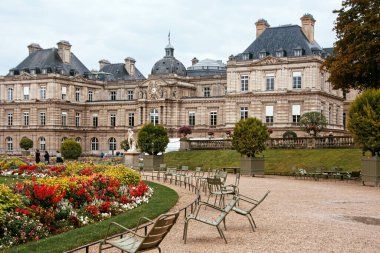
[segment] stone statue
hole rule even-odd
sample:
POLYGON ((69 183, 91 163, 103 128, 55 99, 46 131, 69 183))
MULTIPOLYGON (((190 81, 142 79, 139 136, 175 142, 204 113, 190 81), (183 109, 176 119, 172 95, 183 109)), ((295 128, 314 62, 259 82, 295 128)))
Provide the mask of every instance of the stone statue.
POLYGON ((128 140, 129 148, 127 152, 135 152, 136 150, 136 139, 135 139, 133 130, 130 127, 128 130, 128 140))

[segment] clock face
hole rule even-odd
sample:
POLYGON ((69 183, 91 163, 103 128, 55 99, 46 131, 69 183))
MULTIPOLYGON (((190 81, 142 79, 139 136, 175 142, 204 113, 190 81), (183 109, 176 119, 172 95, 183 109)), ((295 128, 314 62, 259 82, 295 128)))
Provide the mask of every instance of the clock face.
POLYGON ((154 86, 151 90, 152 93, 156 93, 156 88, 154 86))

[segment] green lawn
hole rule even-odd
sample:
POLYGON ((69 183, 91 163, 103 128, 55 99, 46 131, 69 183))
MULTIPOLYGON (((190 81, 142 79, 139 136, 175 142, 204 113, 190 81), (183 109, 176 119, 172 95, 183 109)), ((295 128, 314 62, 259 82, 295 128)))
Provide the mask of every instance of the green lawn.
POLYGON ((17 182, 21 182, 24 180, 22 179, 18 179, 14 177, 8 177, 0 176, 0 184, 12 185, 17 182))
MULTIPOLYGON (((265 158, 265 169, 266 173, 275 173, 280 174, 290 172, 293 166, 313 169, 322 167, 326 168, 337 167, 341 167, 348 171, 355 170, 360 170, 360 161, 362 153, 360 149, 272 149, 270 150, 266 150, 263 154, 265 158)), ((193 168, 196 166, 203 166, 204 169, 212 168, 233 167, 239 167, 240 163, 240 154, 233 150, 196 150, 192 151, 185 151, 171 152, 166 154, 164 159, 167 166, 174 166, 187 165, 193 168)))
MULTIPOLYGON (((32 242, 27 244, 21 245, 4 250, 4 252, 61 252, 81 246, 98 240, 104 238, 109 222, 116 222, 128 227, 135 227, 139 218, 143 216, 152 219, 163 213, 167 212, 170 208, 174 206, 178 199, 178 194, 173 190, 167 187, 151 182, 146 182, 149 186, 153 187, 155 191, 148 204, 145 204, 129 211, 125 213, 97 223, 69 231, 65 233, 43 239, 39 241, 32 242)), ((112 231, 115 234, 121 231, 116 229, 112 231)))

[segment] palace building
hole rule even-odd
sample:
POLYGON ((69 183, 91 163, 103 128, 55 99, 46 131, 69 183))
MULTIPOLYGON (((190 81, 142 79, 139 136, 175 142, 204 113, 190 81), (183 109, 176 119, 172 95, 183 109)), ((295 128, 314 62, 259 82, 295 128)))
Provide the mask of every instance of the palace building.
POLYGON ((301 18, 301 25, 289 25, 270 27, 266 20, 261 19, 256 22, 256 38, 247 48, 237 55, 231 55, 226 64, 219 60, 204 59, 199 61, 197 58, 191 59, 192 65, 186 68, 174 55, 174 48, 170 42, 165 48, 164 56, 153 65, 150 76, 146 77, 138 70, 135 59, 128 57, 121 63, 111 63, 105 59, 99 60, 99 71, 89 71, 71 50, 71 44, 66 41, 57 42, 57 48, 44 49, 34 43, 28 46, 29 54, 22 62, 0 78, 0 153, 21 153, 19 142, 25 135, 33 140, 35 149, 46 150, 54 154, 64 139, 72 138, 81 144, 85 153, 113 152, 120 149, 120 143, 127 138, 127 130, 132 127, 136 133, 145 123, 162 124, 167 128, 171 137, 178 137, 178 127, 187 125, 193 128, 192 137, 207 137, 208 132, 213 132, 215 137, 226 137, 226 131, 231 131, 238 120, 249 117, 257 117, 267 124, 273 131, 272 137, 281 137, 286 130, 294 131, 300 136, 306 136, 299 128, 299 119, 304 112, 318 111, 324 114, 328 121, 326 132, 333 132, 337 135, 344 134, 347 103, 341 91, 333 90, 331 84, 327 81, 329 74, 320 69, 322 62, 331 52, 332 48, 322 48, 314 38, 315 19, 308 13, 301 18))

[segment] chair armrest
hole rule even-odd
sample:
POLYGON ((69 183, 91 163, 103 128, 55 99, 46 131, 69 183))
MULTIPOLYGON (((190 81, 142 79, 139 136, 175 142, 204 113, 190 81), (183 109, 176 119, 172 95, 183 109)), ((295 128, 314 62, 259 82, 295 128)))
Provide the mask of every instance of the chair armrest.
POLYGON ((206 206, 214 209, 220 211, 224 212, 224 211, 223 209, 219 207, 206 202, 200 201, 199 200, 200 205, 199 203, 199 207, 202 206, 206 206))
POLYGON ((136 231, 140 228, 138 227, 143 223, 141 223, 143 220, 148 221, 147 225, 150 225, 154 223, 152 220, 146 217, 140 217, 138 221, 137 225, 135 229, 135 232, 138 232, 136 231))
POLYGON ((251 198, 241 194, 239 194, 239 200, 249 203, 253 204, 257 204, 258 202, 258 200, 251 198))
POLYGON ((115 222, 111 222, 109 225, 106 235, 104 239, 105 242, 108 237, 111 226, 114 225, 119 227, 123 229, 129 233, 130 233, 141 238, 146 238, 143 236, 138 234, 134 231, 123 226, 115 222))

